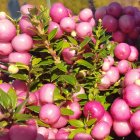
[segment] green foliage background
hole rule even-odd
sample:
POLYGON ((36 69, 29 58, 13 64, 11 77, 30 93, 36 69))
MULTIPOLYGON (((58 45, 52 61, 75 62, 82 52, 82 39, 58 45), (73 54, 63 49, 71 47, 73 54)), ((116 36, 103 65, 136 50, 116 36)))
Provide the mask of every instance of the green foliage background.
MULTIPOLYGON (((51 0, 51 3, 57 2, 61 2, 65 4, 64 5, 70 8, 74 13, 78 13, 80 9, 87 7, 88 7, 88 0, 51 0)), ((115 0, 116 1, 122 4, 123 5, 132 5, 138 7, 140 7, 140 3, 139 0, 115 0)), ((46 5, 46 0, 19 0, 20 4, 22 5, 24 2, 33 4, 38 5, 46 5)), ((113 1, 114 0, 94 0, 94 1, 96 8, 101 6, 106 5, 113 1)), ((0 2, 0 11, 4 11, 8 12, 7 6, 8 0, 0 0, 1 4, 0 2)))

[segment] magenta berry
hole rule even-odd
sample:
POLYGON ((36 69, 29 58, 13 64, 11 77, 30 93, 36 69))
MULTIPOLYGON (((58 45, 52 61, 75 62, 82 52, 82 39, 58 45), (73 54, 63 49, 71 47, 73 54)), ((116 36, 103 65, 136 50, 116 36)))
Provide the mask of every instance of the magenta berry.
POLYGON ((101 104, 100 102, 96 101, 90 101, 86 103, 84 107, 83 112, 85 117, 88 117, 92 119, 93 118, 97 118, 95 119, 100 120, 103 116, 105 112, 104 108, 101 104))
POLYGON ((57 106, 53 104, 46 104, 42 106, 40 111, 39 114, 40 119, 44 122, 48 124, 52 124, 58 121, 60 117, 60 108, 57 106))
POLYGON ((66 7, 64 7, 64 5, 60 3, 54 3, 51 8, 50 11, 50 17, 51 17, 53 21, 59 23, 64 17, 68 17, 69 15, 68 11, 66 7))

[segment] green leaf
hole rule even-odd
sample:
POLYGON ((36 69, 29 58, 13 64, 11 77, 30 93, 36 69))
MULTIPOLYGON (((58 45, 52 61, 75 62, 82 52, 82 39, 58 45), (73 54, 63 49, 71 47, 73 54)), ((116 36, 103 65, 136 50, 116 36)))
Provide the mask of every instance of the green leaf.
POLYGON ((57 88, 55 88, 54 92, 54 96, 53 97, 54 101, 62 100, 66 100, 65 99, 60 93, 60 90, 57 88))
POLYGON ((55 36, 57 32, 57 28, 54 29, 50 32, 48 36, 48 40, 51 41, 55 36))
POLYGON ((78 64, 84 66, 90 69, 93 68, 93 65, 86 61, 82 59, 80 59, 75 62, 78 64))
POLYGON ((0 128, 3 128, 7 126, 8 124, 8 122, 6 121, 1 121, 0 124, 0 128))
POLYGON ((111 105, 110 103, 106 103, 105 105, 104 103, 104 109, 107 110, 108 110, 111 105))
POLYGON ((97 120, 98 119, 91 119, 87 121, 86 124, 88 127, 93 125, 97 120))
POLYGON ((111 136, 107 136, 104 140, 113 140, 115 139, 111 136))
POLYGON ((51 78, 51 82, 55 81, 55 80, 60 76, 54 73, 51 78))
POLYGON ((86 37, 84 40, 84 42, 83 40, 79 46, 81 49, 90 42, 91 38, 90 37, 86 37))
POLYGON ((70 44, 66 41, 64 40, 63 42, 62 49, 70 47, 70 44))
POLYGON ((75 113, 73 111, 67 108, 62 107, 61 110, 61 115, 73 115, 75 113))
POLYGON ((11 101, 11 99, 7 93, 0 89, 0 103, 3 108, 8 109, 12 106, 11 101))
POLYGON ((67 83, 72 85, 76 85, 76 81, 77 82, 75 77, 71 75, 60 75, 59 80, 65 81, 67 83))
POLYGON ((19 69, 24 69, 29 70, 29 66, 26 65, 22 63, 17 62, 16 65, 19 69))
POLYGON ((66 41, 62 40, 58 42, 56 42, 58 43, 54 46, 56 51, 58 51, 62 49, 64 47, 62 47, 64 42, 66 41))
POLYGON ((67 37, 70 42, 76 46, 77 44, 78 46, 78 43, 75 39, 70 36, 67 36, 67 37))
POLYGON ((85 129, 81 128, 77 128, 79 129, 76 129, 72 131, 71 132, 69 135, 68 139, 73 139, 76 134, 81 132, 82 134, 82 132, 85 133, 86 132, 85 129))
POLYGON ((94 56, 94 54, 92 53, 84 53, 83 56, 85 58, 90 58, 94 56))
POLYGON ((108 51, 111 56, 114 56, 114 50, 117 44, 113 43, 115 44, 111 43, 108 43, 107 46, 108 51))
POLYGON ((9 73, 8 71, 1 68, 0 67, 0 72, 2 72, 6 74, 10 74, 9 73))
POLYGON ((28 114, 14 114, 14 117, 13 117, 16 122, 29 120, 30 119, 32 118, 32 115, 28 114))
POLYGON ((11 74, 10 77, 20 80, 22 80, 27 81, 28 79, 28 75, 24 74, 11 74))
POLYGON ((55 62, 51 59, 49 59, 47 60, 42 61, 37 65, 50 65, 54 63, 55 62))
POLYGON ((80 99, 88 99, 88 98, 86 94, 79 94, 77 97, 80 99))
POLYGON ((41 108, 40 106, 28 106, 27 108, 32 111, 36 113, 40 113, 39 112, 41 108))
POLYGON ((21 113, 20 112, 22 109, 26 104, 28 100, 28 97, 27 99, 23 101, 20 105, 18 105, 15 111, 15 114, 21 113))
POLYGON ((40 58, 34 58, 32 61, 32 66, 36 65, 40 62, 41 62, 42 59, 40 58))
POLYGON ((87 102, 87 100, 83 100, 85 101, 81 101, 79 102, 80 106, 84 106, 87 102))
POLYGON ((100 49, 99 56, 102 58, 108 57, 106 56, 108 55, 106 50, 104 49, 100 49))
POLYGON ((100 43, 104 43, 104 42, 109 40, 111 37, 112 36, 104 36, 100 39, 100 43))
POLYGON ((63 64, 65 63, 59 63, 55 65, 57 66, 57 68, 62 71, 66 73, 67 71, 67 67, 63 64))
POLYGON ((84 123, 80 120, 73 119, 68 121, 70 125, 76 127, 80 128, 84 127, 84 123))
POLYGON ((96 96, 96 100, 103 104, 106 102, 106 96, 98 96, 100 95, 96 96))
POLYGON ((93 94, 91 93, 89 93, 88 97, 91 102, 94 98, 93 94))
POLYGON ((11 100, 12 108, 13 109, 15 109, 17 104, 17 98, 16 91, 12 88, 10 88, 8 92, 8 94, 11 100))
POLYGON ((48 128, 49 126, 49 125, 45 123, 38 119, 36 119, 38 126, 43 127, 44 127, 48 128))

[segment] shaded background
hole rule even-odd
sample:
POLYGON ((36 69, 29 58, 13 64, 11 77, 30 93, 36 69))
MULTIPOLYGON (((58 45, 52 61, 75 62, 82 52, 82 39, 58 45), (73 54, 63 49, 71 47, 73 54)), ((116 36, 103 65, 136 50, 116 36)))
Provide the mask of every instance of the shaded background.
MULTIPOLYGON (((88 0, 51 0, 51 3, 57 2, 61 2, 65 4, 64 5, 71 9, 74 13, 78 13, 80 9, 85 8, 83 7, 88 7, 88 0)), ((132 5, 140 8, 140 0, 94 0, 94 1, 96 8, 102 6, 106 5, 113 1, 116 1, 122 4, 123 5, 127 6, 128 5, 132 5)), ((25 3, 25 2, 28 3, 38 5, 46 5, 46 0, 18 0, 20 4, 21 5, 25 3)), ((0 0, 0 11, 3 11, 8 12, 8 5, 7 7, 8 0, 0 0)))

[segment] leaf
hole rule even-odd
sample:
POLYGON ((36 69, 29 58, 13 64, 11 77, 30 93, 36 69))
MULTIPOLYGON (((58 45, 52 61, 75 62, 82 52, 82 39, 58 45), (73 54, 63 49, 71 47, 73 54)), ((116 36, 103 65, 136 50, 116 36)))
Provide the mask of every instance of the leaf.
POLYGON ((102 58, 108 57, 106 56, 108 55, 106 50, 104 49, 100 49, 99 56, 102 58))
POLYGON ((80 128, 84 127, 84 123, 80 120, 73 119, 68 121, 70 125, 76 127, 80 128))
POLYGON ((62 47, 64 42, 66 41, 62 40, 58 42, 57 42, 56 46, 54 46, 56 51, 58 51, 62 49, 64 47, 62 47))
POLYGON ((17 113, 20 113, 21 109, 25 106, 28 100, 28 97, 27 99, 23 101, 20 105, 18 105, 15 111, 15 115, 17 113))
POLYGON ((94 56, 94 54, 92 53, 84 53, 83 56, 85 58, 90 58, 94 56))
POLYGON ((112 36, 104 36, 100 39, 100 43, 104 43, 104 42, 109 40, 111 37, 112 36))
POLYGON ((81 49, 86 45, 88 44, 91 39, 90 37, 86 37, 84 40, 84 42, 83 40, 79 46, 81 49))
POLYGON ((40 113, 39 112, 41 108, 40 106, 28 106, 27 108, 32 111, 36 113, 40 113))
POLYGON ((79 94, 77 97, 80 99, 88 99, 88 98, 86 94, 79 94))
POLYGON ((51 78, 51 82, 52 82, 58 78, 60 76, 54 73, 51 78))
POLYGON ((80 106, 84 106, 87 102, 87 100, 83 100, 85 101, 81 101, 79 102, 80 106))
POLYGON ((105 105, 104 103, 104 109, 107 110, 108 110, 111 105, 110 103, 106 103, 105 105))
POLYGON ((140 106, 137 107, 132 109, 133 112, 135 112, 139 110, 140 110, 140 106))
POLYGON ((16 91, 12 88, 10 88, 8 92, 8 94, 11 100, 12 109, 15 109, 17 104, 17 98, 16 91))
POLYGON ((28 79, 28 75, 24 74, 11 74, 10 77, 20 80, 22 80, 27 81, 28 79))
POLYGON ((36 119, 38 126, 43 127, 49 127, 49 125, 45 123, 38 119, 36 119))
POLYGON ((50 32, 48 36, 48 40, 50 41, 54 38, 56 34, 58 29, 56 28, 54 29, 50 32))
POLYGON ((66 73, 67 71, 67 67, 63 64, 65 63, 59 63, 55 65, 57 66, 57 68, 62 71, 66 73))
POLYGON ((14 116, 14 120, 17 122, 21 121, 25 121, 31 119, 32 117, 32 115, 28 114, 15 114, 14 116))
POLYGON ((73 115, 75 113, 71 110, 63 107, 61 109, 61 115, 73 115))
POLYGON ((104 140, 113 140, 115 139, 111 136, 107 136, 104 140))
POLYGON ((7 126, 8 124, 8 122, 6 121, 0 121, 0 128, 3 128, 7 126))
POLYGON ((106 102, 106 96, 98 96, 100 95, 96 96, 96 100, 103 104, 106 102))
POLYGON ((72 85, 76 85, 76 81, 77 82, 75 77, 71 75, 61 75, 59 78, 59 80, 63 80, 67 83, 72 85))
POLYGON ((19 69, 24 69, 29 70, 29 66, 26 65, 22 63, 17 62, 16 65, 19 69))
POLYGON ((34 58, 32 61, 32 66, 36 65, 40 62, 41 62, 42 59, 40 58, 34 58))
POLYGON ((1 104, 3 108, 8 109, 11 107, 11 99, 7 93, 0 89, 0 104, 1 104))
POLYGON ((88 97, 91 102, 94 98, 93 94, 91 93, 90 94, 89 92, 88 97))
POLYGON ((116 44, 109 43, 108 45, 107 43, 107 48, 110 55, 114 57, 114 50, 116 46, 116 44))
POLYGON ((76 46, 77 45, 78 45, 77 41, 73 38, 71 36, 67 36, 68 40, 73 44, 76 46))
POLYGON ((75 62, 78 64, 84 66, 90 69, 93 68, 93 65, 86 61, 82 59, 80 59, 75 62))
POLYGON ((50 65, 54 63, 55 62, 51 59, 49 59, 47 60, 42 61, 37 65, 50 65))
POLYGON ((54 96, 53 97, 54 101, 61 100, 65 100, 65 98, 60 94, 60 90, 57 88, 55 88, 54 92, 54 96))
POLYGON ((86 124, 88 127, 93 125, 97 120, 98 119, 91 119, 87 121, 86 124))
POLYGON ((70 44, 66 41, 64 40, 63 42, 62 49, 70 47, 70 44))
POLYGON ((68 139, 73 139, 76 134, 81 132, 85 133, 85 129, 81 128, 77 128, 79 129, 76 129, 72 131, 71 132, 68 137, 68 139))

